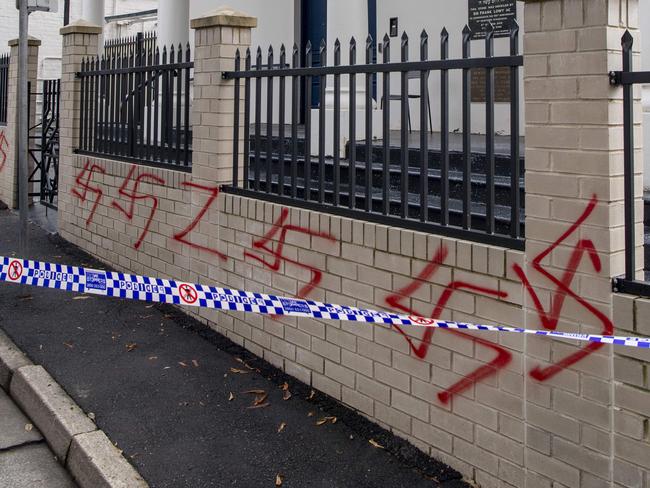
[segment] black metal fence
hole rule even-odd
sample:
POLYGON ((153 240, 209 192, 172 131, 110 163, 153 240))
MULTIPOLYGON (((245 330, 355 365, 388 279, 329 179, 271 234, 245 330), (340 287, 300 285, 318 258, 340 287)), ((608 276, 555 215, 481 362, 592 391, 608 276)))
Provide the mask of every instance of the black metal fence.
POLYGON ((0 124, 6 125, 7 121, 8 93, 9 73, 10 56, 9 53, 4 55, 0 55, 0 124))
POLYGON ((38 82, 36 91, 32 92, 30 83, 30 101, 32 96, 41 98, 40 107, 41 111, 36 118, 41 120, 34 126, 29 128, 29 155, 33 164, 28 179, 30 186, 34 191, 30 192, 29 197, 39 196, 41 204, 56 210, 58 203, 59 149, 60 88, 61 86, 60 79, 54 80, 43 80, 38 82))
MULTIPOLYGON (((259 47, 254 60, 249 49, 243 60, 238 52, 234 71, 224 75, 235 81, 233 185, 224 191, 392 225, 411 228, 514 248, 523 249, 523 167, 520 148, 519 85, 523 57, 518 54, 518 26, 514 22, 510 34, 510 50, 507 56, 494 56, 494 30, 487 31, 484 57, 472 58, 470 54, 471 30, 466 26, 462 33, 462 59, 449 59, 449 34, 443 29, 440 38, 440 60, 429 60, 429 38, 424 31, 420 38, 420 61, 409 61, 408 35, 401 36, 400 62, 391 62, 391 39, 385 35, 382 45, 383 63, 373 63, 374 41, 369 37, 365 44, 365 64, 356 64, 357 46, 353 38, 350 44, 350 65, 341 65, 341 45, 337 39, 333 54, 333 64, 329 64, 325 42, 319 47, 320 67, 312 67, 312 46, 307 44, 305 66, 300 66, 300 53, 295 45, 291 54, 292 68, 276 68, 272 47, 265 62, 259 47), (391 76, 394 72, 399 78, 400 128, 396 144, 391 144, 391 103, 382 103, 382 141, 373 140, 373 79, 380 73, 383 95, 391 96, 391 76), (510 70, 510 137, 500 143, 508 149, 498 155, 495 149, 495 68, 504 67, 510 70), (471 70, 485 70, 485 136, 481 139, 471 134, 471 70), (333 124, 328 127, 325 102, 318 107, 318 148, 312 151, 311 79, 319 77, 320 101, 325 100, 328 86, 333 87, 333 124), (462 112, 462 136, 450 133, 450 73, 453 69, 462 72, 462 99, 451 102, 462 112), (409 82, 414 72, 419 86, 420 130, 413 147, 409 147, 409 82), (440 104, 439 146, 431 148, 428 115, 430 102, 440 104), (365 110, 365 139, 357 140, 356 110, 365 110), (435 98, 429 96, 428 81, 435 72, 440 78, 440 94, 435 98), (357 81, 365 87, 365 106, 357 107, 357 81), (341 104, 349 105, 349 127, 341 127, 341 104), (240 142, 243 137, 243 186, 239 174, 240 142), (328 157, 326 147, 327 131, 332 131, 333 149, 328 157), (348 82, 349 100, 342 100, 342 82, 348 82), (478 140, 484 140, 484 150, 478 153, 471 146, 478 140), (244 106, 243 136, 239 127, 242 97, 244 106), (340 143, 342 133, 348 136, 343 152, 340 143), (304 126, 299 123, 301 109, 304 115, 304 126), (263 103, 266 110, 266 120, 262 119, 263 103), (287 84, 290 88, 288 104, 287 84)), ((283 45, 279 54, 279 66, 285 66, 287 54, 283 45)))
MULTIPOLYGON (((633 88, 635 84, 650 84, 650 72, 633 72, 633 38, 629 31, 626 31, 621 39, 623 56, 622 71, 610 72, 610 84, 623 86, 624 140, 624 201, 625 223, 625 275, 620 278, 615 278, 613 284, 614 291, 646 296, 650 296, 650 285, 649 278, 647 271, 645 281, 636 279, 636 241, 635 188, 634 184, 635 174, 634 117, 634 97, 633 88)), ((648 254, 648 248, 645 253, 647 260, 648 254)), ((649 264, 646 260, 646 270, 649 264)))
POLYGON ((132 162, 155 165, 172 165, 177 169, 191 170, 192 131, 190 126, 192 63, 189 45, 184 49, 179 44, 178 48, 163 48, 162 55, 158 49, 151 48, 137 52, 131 48, 126 54, 83 60, 81 70, 77 75, 81 80, 81 116, 78 147, 78 153, 107 156, 132 162))
POLYGON ((150 32, 140 32, 133 36, 119 38, 106 40, 104 44, 104 56, 108 57, 123 56, 128 56, 132 50, 137 53, 142 52, 147 52, 155 50, 157 46, 157 35, 155 31, 150 32))

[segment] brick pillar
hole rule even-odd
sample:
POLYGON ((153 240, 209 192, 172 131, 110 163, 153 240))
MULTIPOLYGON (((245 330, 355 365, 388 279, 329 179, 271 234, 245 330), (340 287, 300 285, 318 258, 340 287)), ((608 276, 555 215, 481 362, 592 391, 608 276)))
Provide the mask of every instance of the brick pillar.
POLYGON ((74 151, 78 144, 81 99, 80 98, 81 85, 80 80, 76 78, 76 73, 80 71, 82 60, 87 57, 98 55, 98 44, 102 28, 83 20, 78 20, 60 29, 63 39, 61 91, 60 100, 60 145, 58 205, 59 211, 59 231, 63 237, 67 237, 66 222, 72 222, 74 213, 71 191, 74 177, 73 166, 74 151), (67 211, 70 215, 66 218, 62 217, 67 211))
MULTIPOLYGON (((17 123, 18 119, 17 106, 17 83, 19 54, 18 39, 13 39, 8 44, 11 49, 10 59, 8 93, 7 120, 7 127, 0 126, 0 134, 4 133, 4 137, 0 136, 0 200, 13 209, 18 207, 18 159, 17 155, 18 141, 17 123)), ((38 54, 41 41, 31 37, 28 40, 28 79, 32 93, 36 91, 38 64, 38 54)), ((36 103, 35 97, 30 94, 29 128, 34 126, 36 103)), ((27 164, 33 165, 30 158, 27 164)))
MULTIPOLYGON (((232 183, 233 153, 234 101, 234 81, 222 79, 222 72, 234 70, 237 49, 241 54, 243 68, 245 53, 251 42, 251 29, 257 26, 257 18, 226 8, 220 8, 191 21, 191 26, 195 31, 195 70, 194 93, 192 112, 193 120, 193 178, 198 181, 225 184, 232 183)), ((240 108, 240 146, 243 146, 243 90, 242 88, 240 108)))
MULTIPOLYGON (((621 69, 621 37, 627 27, 637 36, 638 0, 526 0, 524 19, 526 146, 526 261, 524 271, 545 312, 558 306, 557 330, 591 333, 612 333, 612 278, 624 272, 624 246, 622 89, 609 86, 608 71, 621 69), (543 274, 533 261, 541 256, 540 267, 559 281, 563 279, 570 293, 543 274), (575 276, 571 271, 572 254, 579 259, 575 276), (552 244, 566 233, 566 238, 555 248, 552 244)), ((528 337, 525 344, 526 371, 530 372, 526 386, 526 486, 550 488, 559 484, 567 487, 614 486, 614 408, 613 347, 606 346, 591 352, 584 357, 576 356, 585 345, 528 337)), ((553 320, 544 321, 530 290, 524 290, 527 328, 555 327, 553 320)), ((642 158, 639 150, 637 179, 638 267, 643 268, 642 239, 642 158)))

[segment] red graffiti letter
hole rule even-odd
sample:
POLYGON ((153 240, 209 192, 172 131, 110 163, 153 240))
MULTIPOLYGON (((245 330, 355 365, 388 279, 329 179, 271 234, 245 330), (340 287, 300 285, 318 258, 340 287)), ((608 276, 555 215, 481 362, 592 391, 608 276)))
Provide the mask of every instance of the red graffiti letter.
POLYGON ((5 165, 7 157, 7 153, 6 153, 5 149, 8 149, 9 145, 7 138, 6 140, 5 132, 1 130, 0 135, 0 172, 2 171, 5 165))
POLYGON ((130 199, 130 206, 127 212, 115 199, 111 205, 124 213, 129 220, 133 219, 136 201, 148 200, 152 202, 152 208, 149 216, 142 233, 134 245, 135 249, 139 249, 148 231, 154 215, 158 206, 158 199, 153 195, 138 193, 138 189, 141 182, 147 180, 151 183, 157 183, 161 185, 165 184, 164 180, 155 175, 146 173, 141 174, 135 179, 132 191, 128 191, 127 188, 137 167, 133 165, 119 190, 119 194, 130 199))
MULTIPOLYGON (((462 392, 481 380, 494 374, 500 369, 504 368, 513 358, 510 352, 496 343, 453 329, 442 329, 460 337, 473 341, 478 344, 493 350, 497 353, 497 357, 489 363, 482 366, 442 392, 438 393, 438 398, 443 404, 447 404, 454 395, 462 392)), ((414 281, 386 298, 386 302, 394 308, 411 315, 422 316, 418 312, 399 303, 402 299, 410 296, 422 286, 423 281, 428 279, 436 273, 440 265, 444 263, 448 253, 446 248, 441 247, 436 254, 414 281)), ((507 293, 458 281, 454 281, 448 284, 438 300, 430 317, 436 319, 440 318, 447 304, 455 292, 463 289, 500 298, 507 298, 507 293)), ((405 338, 413 353, 421 359, 425 358, 429 350, 434 329, 426 328, 419 346, 415 346, 412 340, 400 326, 395 325, 396 330, 405 338)))
MULTIPOLYGON (((575 246, 563 275, 559 280, 543 268, 540 262, 545 258, 564 241, 574 234, 592 213, 597 204, 597 197, 593 196, 585 211, 571 227, 550 246, 537 256, 532 263, 533 268, 554 284, 556 289, 551 301, 551 307, 549 312, 545 311, 537 294, 521 267, 515 264, 513 268, 521 280, 532 300, 542 324, 546 329, 555 330, 558 324, 565 298, 569 296, 575 300, 593 315, 602 323, 602 335, 613 335, 614 325, 607 316, 574 292, 571 288, 571 284, 584 255, 587 254, 595 271, 600 272, 602 265, 598 254, 592 241, 587 239, 581 239, 575 246)), ((589 343, 586 347, 552 365, 545 368, 536 367, 529 373, 532 377, 540 381, 544 381, 553 377, 566 368, 578 362, 602 347, 603 343, 589 343)))
POLYGON ((322 278, 322 272, 318 269, 312 266, 288 258, 282 254, 287 234, 290 231, 301 233, 335 242, 335 238, 331 234, 312 231, 311 229, 285 223, 289 215, 289 211, 285 208, 281 212, 280 216, 273 226, 271 230, 265 234, 263 238, 253 242, 253 247, 267 252, 274 257, 274 261, 269 261, 252 253, 246 251, 244 255, 259 262, 274 271, 278 271, 282 261, 296 265, 311 272, 311 278, 310 282, 300 289, 297 296, 304 299, 320 282, 322 278), (275 237, 280 232, 276 250, 274 250, 271 242, 275 237))
POLYGON ((186 237, 200 222, 212 204, 218 196, 219 192, 219 187, 210 187, 190 182, 183 182, 182 185, 203 190, 211 194, 210 195, 205 204, 195 218, 186 229, 174 235, 173 239, 197 249, 216 255, 223 261, 227 261, 227 256, 215 249, 190 242, 186 237))
POLYGON ((83 169, 75 178, 76 185, 80 187, 82 191, 77 190, 74 186, 71 191, 82 202, 86 202, 88 190, 98 196, 97 197, 94 202, 86 222, 87 227, 92 221, 96 210, 103 196, 103 190, 99 187, 91 186, 92 179, 95 172, 105 174, 104 168, 98 165, 94 164, 91 166, 90 160, 87 160, 83 169))

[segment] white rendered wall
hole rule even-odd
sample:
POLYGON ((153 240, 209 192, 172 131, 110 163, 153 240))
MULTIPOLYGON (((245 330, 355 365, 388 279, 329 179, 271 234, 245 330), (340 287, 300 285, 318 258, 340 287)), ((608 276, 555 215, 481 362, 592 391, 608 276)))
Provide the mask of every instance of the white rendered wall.
MULTIPOLYGON (((645 85, 642 89, 643 120, 644 146, 644 190, 650 190, 650 85, 645 85)), ((645 71, 650 71, 650 1, 646 0, 639 1, 639 13, 641 33, 641 69, 645 71)))
MULTIPOLYGON (((440 32, 445 26, 449 33, 449 58, 462 58, 462 30, 468 19, 468 4, 466 0, 399 0, 377 0, 377 35, 380 40, 389 31, 389 18, 398 17, 399 36, 406 30, 409 37, 410 60, 419 60, 419 45, 422 28, 429 34, 429 59, 440 59, 440 32)), ((460 71, 450 71, 450 131, 462 128, 461 95, 462 85, 460 71)), ((429 84, 434 131, 440 130, 440 113, 439 109, 440 87, 440 75, 432 72, 429 84)), ((497 103, 495 109, 495 128, 499 133, 510 134, 510 103, 497 103)), ((485 133, 485 115, 484 104, 476 103, 472 105, 472 133, 485 133)), ((500 38, 495 40, 495 56, 509 54, 509 38, 500 38)), ((419 100, 413 100, 410 105, 412 122, 414 130, 419 129, 419 100)), ((391 38, 391 61, 400 61, 400 37, 391 38)), ((523 53, 523 18, 524 2, 519 1, 517 11, 520 28, 520 53, 523 53)), ((471 42, 472 57, 483 57, 485 43, 481 40, 471 42)), ((523 72, 520 84, 520 133, 524 133, 523 72)), ((391 118, 394 122, 393 129, 399 129, 399 102, 392 102, 391 118)), ((394 95, 399 93, 400 86, 399 75, 394 75, 391 79, 391 91, 394 95)), ((419 93, 418 81, 411 81, 410 89, 419 93)), ((378 79, 378 97, 381 97, 381 81, 378 79)), ((380 61, 382 55, 378 54, 380 61)))

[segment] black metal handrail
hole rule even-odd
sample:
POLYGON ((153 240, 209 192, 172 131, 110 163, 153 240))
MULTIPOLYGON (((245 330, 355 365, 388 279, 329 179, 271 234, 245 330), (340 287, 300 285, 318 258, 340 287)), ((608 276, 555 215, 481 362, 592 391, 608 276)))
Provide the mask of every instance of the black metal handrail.
POLYGON ((9 75, 10 56, 9 53, 4 55, 0 55, 0 124, 6 125, 7 121, 8 93, 9 75))
POLYGON ((157 48, 130 50, 126 56, 118 55, 84 60, 77 77, 81 79, 81 118, 78 147, 78 153, 106 156, 142 164, 169 166, 185 171, 191 171, 191 157, 192 131, 190 125, 192 64, 189 44, 184 51, 180 45, 176 48, 163 48, 162 56, 157 48))
POLYGON ((609 73, 610 79, 610 84, 623 86, 624 136, 624 185, 625 239, 625 276, 614 278, 613 283, 614 291, 650 296, 650 283, 636 279, 635 212, 635 193, 634 189, 635 167, 634 142, 634 107, 633 84, 650 84, 650 72, 638 72, 632 71, 633 63, 633 46, 634 40, 630 32, 626 30, 621 40, 622 50, 622 71, 613 71, 609 73))
MULTIPOLYGON (((226 191, 296 206, 479 241, 523 250, 523 185, 519 128, 519 83, 523 57, 518 54, 519 30, 515 21, 510 32, 510 53, 506 56, 494 56, 494 30, 489 28, 485 40, 485 57, 470 57, 471 30, 466 25, 462 35, 463 58, 449 59, 449 34, 443 29, 440 38, 440 60, 430 60, 428 53, 429 36, 424 31, 420 37, 420 60, 408 60, 408 35, 402 35, 400 62, 390 62, 390 37, 383 38, 383 63, 374 63, 374 40, 369 36, 365 44, 365 64, 356 64, 356 40, 350 42, 350 65, 341 65, 341 42, 335 42, 333 64, 328 64, 326 43, 322 42, 319 50, 320 66, 312 67, 313 50, 309 42, 306 46, 305 66, 300 66, 300 50, 294 44, 291 67, 275 67, 273 48, 269 48, 267 59, 263 61, 262 50, 258 47, 254 61, 249 48, 242 61, 242 53, 236 52, 235 70, 223 73, 224 79, 242 80, 234 84, 233 184, 226 191), (471 69, 486 70, 486 127, 483 183, 479 180, 471 146, 471 69), (382 107, 382 139, 379 146, 373 140, 373 79, 379 74, 384 93, 390 93, 391 74, 399 75, 401 82, 400 138, 398 148, 390 144, 391 113, 389 103, 382 107), (511 103, 509 154, 497 154, 495 150, 494 70, 499 67, 509 67, 511 103), (449 73, 458 69, 463 75, 462 98, 463 128, 462 151, 452 150, 449 139, 449 73), (426 108, 430 100, 428 83, 432 72, 438 72, 441 80, 440 101, 440 148, 431 151, 426 108), (417 157, 414 161, 409 146, 409 80, 413 71, 420 80, 420 133, 417 157), (349 78, 349 123, 345 156, 341 156, 341 76, 349 78), (318 148, 312 152, 311 80, 318 77, 321 104, 318 108, 318 148), (357 77, 363 77, 365 88, 365 140, 357 142, 357 77), (325 97, 328 81, 333 79, 333 127, 326 127, 325 97), (240 152, 240 106, 243 101, 243 155, 240 152), (329 157, 326 147, 326 132, 332 130, 333 148, 329 157), (243 186, 240 180, 240 153, 243 158, 243 186), (301 109, 304 113, 304 128, 298 123, 301 109), (286 89, 287 84, 291 87, 288 110, 286 89), (262 120, 262 105, 266 107, 266 121, 262 120), (287 125, 287 109, 290 113, 290 132, 287 125), (266 85, 265 100, 262 96, 262 84, 266 85), (460 170, 463 182, 456 180, 460 170), (304 139, 298 137, 303 129, 304 139)), ((286 48, 280 48, 280 66, 286 66, 286 48)))

